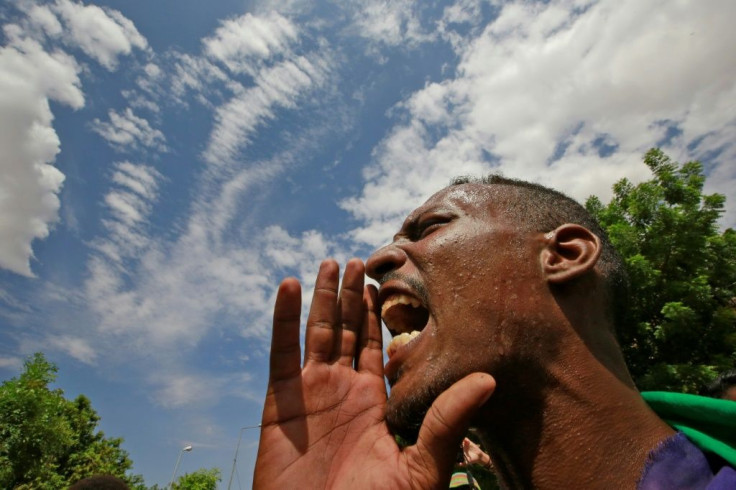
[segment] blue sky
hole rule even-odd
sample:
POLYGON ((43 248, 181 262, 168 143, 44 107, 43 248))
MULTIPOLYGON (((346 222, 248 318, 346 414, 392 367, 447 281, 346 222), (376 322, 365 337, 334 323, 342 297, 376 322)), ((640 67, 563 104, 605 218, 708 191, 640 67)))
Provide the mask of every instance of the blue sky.
MULTIPOLYGON (((374 248, 389 240, 406 213, 456 175, 495 172, 545 183, 582 200, 594 193, 607 202, 614 182, 625 176, 636 183, 650 176, 640 157, 654 145, 678 160, 701 159, 710 175, 705 190, 728 196, 723 226, 736 226, 736 32, 731 28, 736 6, 731 0, 691 1, 591 0, 505 2, 492 0, 422 1, 143 1, 8 0, 1 5, 0 104, 0 379, 17 375, 24 357, 40 349, 61 368, 57 384, 71 397, 84 392, 101 415, 105 434, 126 438, 124 446, 148 484, 167 484, 180 448, 191 443, 195 449, 182 458, 180 473, 204 467, 220 466, 227 486, 240 427, 259 423, 266 378, 271 309, 278 281, 292 274, 311 284, 321 258, 367 257, 374 248)), ((249 488, 258 431, 244 432, 234 488, 249 488)))

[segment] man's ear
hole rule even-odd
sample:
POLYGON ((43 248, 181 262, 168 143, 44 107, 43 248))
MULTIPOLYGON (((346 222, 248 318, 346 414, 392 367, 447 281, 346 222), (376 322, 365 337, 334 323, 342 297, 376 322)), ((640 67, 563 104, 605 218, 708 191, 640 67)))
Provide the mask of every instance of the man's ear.
POLYGON ((599 258, 601 251, 601 245, 600 238, 585 227, 575 224, 564 224, 545 235, 546 245, 541 255, 543 269, 547 280, 551 283, 564 283, 582 275, 593 269, 599 258))

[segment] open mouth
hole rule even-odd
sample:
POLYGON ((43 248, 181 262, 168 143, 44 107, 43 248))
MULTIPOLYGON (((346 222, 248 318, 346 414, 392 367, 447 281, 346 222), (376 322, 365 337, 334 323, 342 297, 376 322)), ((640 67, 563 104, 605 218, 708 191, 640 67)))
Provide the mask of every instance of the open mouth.
POLYGON ((429 311, 417 298, 404 294, 399 293, 391 295, 385 299, 382 305, 381 312, 382 319, 393 336, 393 338, 387 348, 387 354, 389 358, 401 347, 407 344, 419 335, 426 325, 429 318, 429 311))

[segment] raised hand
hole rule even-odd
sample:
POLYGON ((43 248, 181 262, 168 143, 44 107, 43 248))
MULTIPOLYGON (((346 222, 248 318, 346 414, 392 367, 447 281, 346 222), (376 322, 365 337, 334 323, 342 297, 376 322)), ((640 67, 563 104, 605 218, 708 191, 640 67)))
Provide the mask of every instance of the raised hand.
POLYGON ((480 447, 467 437, 462 440, 462 447, 464 455, 464 464, 477 464, 488 468, 492 468, 492 463, 489 455, 483 451, 480 447))
POLYGON ((477 373, 460 380, 437 399, 426 416, 416 445, 400 450, 384 421, 386 394, 383 375, 380 320, 375 307, 376 291, 372 286, 364 287, 364 264, 353 258, 346 266, 342 287, 338 295, 339 271, 338 264, 330 259, 322 263, 317 278, 306 330, 303 366, 299 338, 301 292, 299 282, 292 278, 281 282, 276 300, 271 350, 269 384, 263 411, 261 435, 254 476, 254 488, 446 488, 457 447, 472 415, 490 396, 495 384, 490 376, 477 373))

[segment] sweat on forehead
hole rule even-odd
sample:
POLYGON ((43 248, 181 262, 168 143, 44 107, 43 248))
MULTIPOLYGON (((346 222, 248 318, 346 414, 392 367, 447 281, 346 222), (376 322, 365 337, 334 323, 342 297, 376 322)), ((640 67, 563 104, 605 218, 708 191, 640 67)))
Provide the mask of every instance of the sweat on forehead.
POLYGON ((444 202, 450 202, 462 206, 473 205, 482 206, 488 203, 493 197, 496 191, 488 186, 476 183, 467 183, 460 185, 454 185, 443 188, 430 197, 424 204, 417 209, 418 212, 427 207, 433 207, 444 202))
POLYGON ((490 201, 491 208, 498 213, 503 213, 525 228, 543 232, 550 231, 565 223, 575 223, 584 226, 600 236, 603 232, 584 207, 571 198, 560 192, 542 185, 516 179, 512 179, 493 174, 485 177, 456 177, 445 190, 457 188, 461 189, 474 188, 479 197, 483 195, 481 188, 486 190, 485 198, 490 201))

